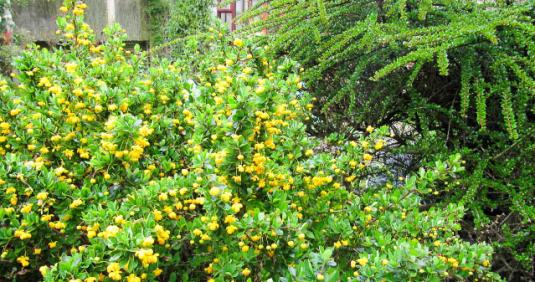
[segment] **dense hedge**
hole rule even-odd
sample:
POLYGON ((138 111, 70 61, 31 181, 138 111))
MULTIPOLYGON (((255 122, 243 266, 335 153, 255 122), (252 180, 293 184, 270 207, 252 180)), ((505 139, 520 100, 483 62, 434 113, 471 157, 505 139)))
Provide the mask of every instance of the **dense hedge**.
POLYGON ((85 6, 67 1, 62 9, 68 14, 58 22, 66 43, 65 48, 49 50, 32 47, 16 60, 13 78, 0 80, 0 204, 0 272, 3 279, 52 281, 155 281, 181 281, 274 280, 279 281, 346 280, 435 281, 447 279, 497 279, 489 270, 492 248, 484 244, 471 244, 458 239, 463 206, 455 204, 440 209, 424 206, 421 196, 446 187, 453 189, 457 186, 455 175, 463 170, 460 157, 455 155, 409 177, 399 185, 386 184, 377 186, 360 185, 363 175, 373 168, 375 155, 384 149, 388 128, 370 128, 357 139, 338 142, 330 153, 317 150, 318 141, 304 133, 312 100, 300 89, 302 85, 295 65, 288 60, 277 61, 265 56, 265 50, 237 39, 229 41, 222 34, 214 33, 215 40, 206 55, 194 57, 196 69, 162 60, 148 66, 144 52, 124 50, 124 35, 118 25, 106 28, 107 39, 103 45, 93 45, 93 33, 83 22, 85 6))

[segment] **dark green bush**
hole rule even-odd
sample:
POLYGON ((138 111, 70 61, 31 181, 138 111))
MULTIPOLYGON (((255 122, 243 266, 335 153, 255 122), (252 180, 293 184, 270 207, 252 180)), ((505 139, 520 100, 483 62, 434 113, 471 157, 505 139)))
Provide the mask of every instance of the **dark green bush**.
POLYGON ((168 54, 172 54, 183 49, 184 50, 183 38, 207 31, 208 28, 214 24, 211 7, 215 4, 210 0, 150 0, 148 3, 148 14, 150 18, 151 26, 151 37, 152 45, 157 46, 166 44, 165 48, 160 48, 168 54), (175 44, 170 44, 172 42, 175 44))
POLYGON ((291 55, 305 66, 305 82, 324 107, 316 111, 317 120, 313 123, 312 132, 322 136, 336 131, 348 134, 364 129, 368 124, 383 125, 405 124, 411 126, 412 130, 396 137, 404 152, 413 155, 417 161, 431 161, 437 156, 453 151, 464 152, 468 168, 463 188, 452 191, 444 191, 429 199, 432 203, 464 202, 470 209, 470 216, 465 218, 466 237, 493 242, 500 250, 494 265, 496 270, 512 279, 533 279, 532 259, 534 255, 532 218, 534 218, 533 144, 535 83, 533 79, 535 68, 532 58, 534 50, 533 1, 439 1, 435 0, 351 1, 326 0, 312 1, 281 0, 277 1, 265 1, 243 17, 244 22, 263 13, 270 14, 267 20, 257 22, 244 29, 244 33, 255 33, 267 27, 272 35, 261 39, 270 45, 274 53, 291 55))

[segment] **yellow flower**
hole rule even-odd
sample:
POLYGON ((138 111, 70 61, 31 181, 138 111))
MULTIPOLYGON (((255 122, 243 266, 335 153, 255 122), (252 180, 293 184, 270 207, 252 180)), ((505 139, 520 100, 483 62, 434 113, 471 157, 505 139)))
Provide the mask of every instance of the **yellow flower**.
POLYGON ((258 86, 255 90, 256 94, 261 94, 265 91, 265 87, 262 85, 258 86))
POLYGON ((143 240, 142 245, 143 247, 147 248, 152 247, 152 246, 154 243, 154 238, 153 240, 152 236, 148 236, 150 237, 147 237, 143 240))
POLYGON ((64 6, 61 6, 59 10, 64 13, 67 13, 68 12, 68 8, 64 6))
POLYGON ((130 274, 127 278, 127 282, 141 282, 141 278, 134 274, 130 274))
POLYGON ((70 208, 73 209, 78 207, 83 204, 83 201, 81 199, 77 199, 75 200, 70 204, 70 208))
POLYGON ((196 236, 198 236, 202 235, 202 231, 199 229, 194 229, 192 233, 196 236))
MULTIPOLYGON (((73 11, 73 14, 77 16, 80 16, 84 14, 84 11, 83 10, 78 8, 77 6, 73 11)), ((116 280, 115 278, 114 280, 116 280)), ((119 280, 118 278, 117 280, 119 280)))
POLYGON ((17 258, 17 262, 21 264, 23 268, 24 267, 25 267, 29 265, 29 258, 26 256, 21 256, 17 258))
POLYGON ((59 135, 55 135, 50 138, 52 142, 57 142, 61 140, 63 138, 59 135))
POLYGON ((244 42, 240 39, 236 39, 233 41, 233 45, 238 47, 242 47, 244 46, 244 42))
POLYGON ((153 272, 153 273, 155 276, 159 276, 162 272, 162 269, 158 268, 156 268, 153 272))
POLYGON ((490 261, 488 260, 484 260, 482 263, 483 266, 485 267, 489 267, 490 265, 490 261))
POLYGON ((25 214, 30 212, 33 206, 33 204, 28 204, 24 206, 21 209, 21 213, 25 214))
POLYGON ((320 273, 319 272, 316 276, 316 279, 319 281, 323 281, 324 279, 324 275, 320 273))
POLYGON ((57 243, 56 241, 53 241, 48 243, 49 248, 53 249, 54 248, 56 247, 57 243))
POLYGON ((218 196, 220 194, 221 190, 219 187, 215 187, 215 186, 211 188, 209 192, 210 195, 216 197, 214 196, 218 196))
POLYGON ((122 230, 117 226, 113 225, 109 225, 103 232, 99 233, 99 237, 104 237, 102 238, 107 239, 111 237, 115 237, 120 230, 122 230))
POLYGON ((132 147, 130 152, 128 152, 128 156, 132 162, 133 160, 134 162, 139 161, 143 154, 144 150, 141 146, 137 145, 132 146, 132 147))
POLYGON ((154 210, 153 213, 155 221, 159 221, 163 219, 162 213, 160 211, 156 210, 154 210))
POLYGON ((103 111, 104 110, 102 106, 100 105, 95 105, 94 110, 95 113, 99 113, 103 111))
MULTIPOLYGON (((83 95, 83 91, 81 89, 77 88, 72 91, 74 95, 79 97, 83 95)), ((74 106, 79 109, 81 108, 83 108, 85 107, 85 105, 82 107, 82 105, 77 105, 79 106, 74 106)))
POLYGON ((235 232, 238 228, 233 225, 230 225, 226 227, 226 230, 227 234, 231 235, 231 234, 235 233, 235 232))
POLYGON ((165 229, 164 227, 160 225, 156 225, 154 230, 155 230, 157 236, 158 242, 158 243, 162 245, 168 240, 170 235, 170 231, 166 230, 165 229))
POLYGON ((214 231, 218 229, 219 225, 217 222, 212 222, 208 223, 208 229, 212 231, 214 231))
POLYGON ((119 272, 112 272, 107 275, 113 280, 116 281, 118 281, 122 279, 121 273, 119 272))
POLYGON ((375 144, 374 148, 376 149, 374 150, 380 150, 384 147, 385 143, 383 140, 378 140, 375 144))
POLYGON ((159 254, 154 254, 153 250, 151 249, 143 249, 136 251, 136 257, 138 257, 141 261, 143 265, 143 267, 147 267, 151 264, 157 263, 159 254))
POLYGON ((361 258, 356 261, 362 266, 364 266, 368 263, 368 259, 366 258, 361 258))
POLYGON ((115 272, 119 272, 119 273, 121 272, 121 268, 119 264, 119 263, 114 262, 116 263, 112 263, 107 266, 107 272, 110 273, 115 272))
POLYGON ((14 232, 14 236, 20 238, 18 239, 23 240, 31 238, 33 236, 30 233, 23 230, 17 230, 14 232))
POLYGON ((139 129, 139 134, 144 137, 146 137, 150 135, 154 132, 154 129, 147 127, 149 126, 144 126, 139 129))
POLYGON ((451 264, 453 268, 457 268, 459 265, 458 261, 454 258, 449 258, 447 259, 448 263, 450 263, 451 264))
POLYGON ((49 91, 54 94, 57 95, 61 94, 62 92, 62 90, 60 86, 55 85, 50 87, 49 87, 48 91, 49 91))
POLYGON ((234 203, 231 207, 232 210, 236 213, 238 213, 240 211, 243 206, 241 203, 234 203))
POLYGON ((251 270, 248 268, 244 268, 246 269, 243 269, 241 273, 242 273, 242 275, 246 277, 250 275, 251 274, 251 270))
POLYGON ((18 200, 17 195, 13 195, 10 200, 10 204, 14 206, 17 205, 18 200))
POLYGON ((236 222, 237 218, 232 215, 227 215, 225 218, 224 223, 228 224, 232 224, 232 223, 236 222))
POLYGON ((126 221, 122 215, 119 215, 114 218, 114 222, 119 225, 123 225, 126 221))
POLYGON ((45 276, 49 269, 49 267, 47 266, 41 266, 39 269, 39 271, 43 277, 45 276))
POLYGON ((351 268, 355 268, 357 264, 357 262, 353 260, 351 260, 350 264, 351 268))
POLYGON ((19 114, 21 111, 21 110, 17 108, 18 109, 14 109, 9 112, 11 116, 15 116, 19 114))
POLYGON ((66 65, 65 63, 65 68, 68 73, 73 73, 75 72, 78 65, 75 63, 67 63, 66 65))
POLYGON ((220 196, 222 201, 225 202, 229 202, 232 196, 233 195, 229 192, 225 192, 220 195, 222 196, 220 196))

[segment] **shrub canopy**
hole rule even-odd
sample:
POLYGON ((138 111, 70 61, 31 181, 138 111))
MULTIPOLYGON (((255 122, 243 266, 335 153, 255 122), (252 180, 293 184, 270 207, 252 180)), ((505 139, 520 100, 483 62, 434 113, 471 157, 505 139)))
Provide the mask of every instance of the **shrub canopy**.
POLYGON ((196 68, 162 60, 148 65, 144 52, 124 50, 124 35, 117 25, 105 30, 108 38, 103 45, 93 45, 91 30, 83 23, 84 5, 67 2, 63 10, 68 14, 57 21, 66 41, 65 48, 49 50, 32 47, 15 62, 16 74, 0 81, 0 180, 1 198, 0 220, 1 274, 3 279, 38 279, 42 275, 45 281, 112 281, 241 280, 310 281, 411 280, 434 281, 446 279, 494 279, 489 269, 492 248, 483 244, 471 244, 460 240, 457 234, 464 207, 452 203, 445 209, 425 208, 421 196, 445 187, 456 188, 455 174, 463 170, 460 156, 453 156, 398 183, 373 186, 359 185, 373 164, 375 155, 383 151, 388 133, 386 128, 370 128, 359 139, 339 141, 329 153, 319 150, 317 141, 306 134, 303 121, 309 118, 312 101, 301 88, 299 72, 290 60, 275 61, 265 55, 265 50, 236 39, 230 42, 216 32, 209 54, 194 57, 196 68))

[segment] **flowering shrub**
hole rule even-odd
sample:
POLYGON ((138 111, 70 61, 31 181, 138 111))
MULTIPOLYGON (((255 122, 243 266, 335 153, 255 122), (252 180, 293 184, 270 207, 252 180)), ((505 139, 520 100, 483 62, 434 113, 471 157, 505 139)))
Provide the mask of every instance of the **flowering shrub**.
POLYGON ((419 194, 433 193, 437 187, 456 187, 455 173, 462 170, 460 156, 455 156, 406 180, 403 185, 388 184, 375 187, 359 185, 376 153, 384 149, 387 128, 371 129, 358 140, 338 142, 333 154, 317 150, 318 141, 306 136, 304 124, 313 101, 303 92, 296 67, 289 61, 276 62, 265 56, 263 50, 237 39, 226 45, 214 43, 211 54, 194 57, 200 70, 192 72, 187 66, 161 61, 148 65, 144 52, 124 50, 121 29, 115 25, 107 29, 108 40, 102 45, 93 45, 91 29, 83 23, 84 5, 67 3, 62 9, 68 14, 58 22, 69 48, 50 51, 36 48, 28 49, 16 62, 17 72, 12 79, 0 81, 0 200, 0 246, 2 250, 0 269, 2 279, 43 279, 47 281, 200 281, 252 280, 303 281, 425 280, 495 278, 488 270, 492 249, 485 245, 474 245, 461 241, 456 234, 464 207, 452 204, 446 209, 423 208, 419 194))

